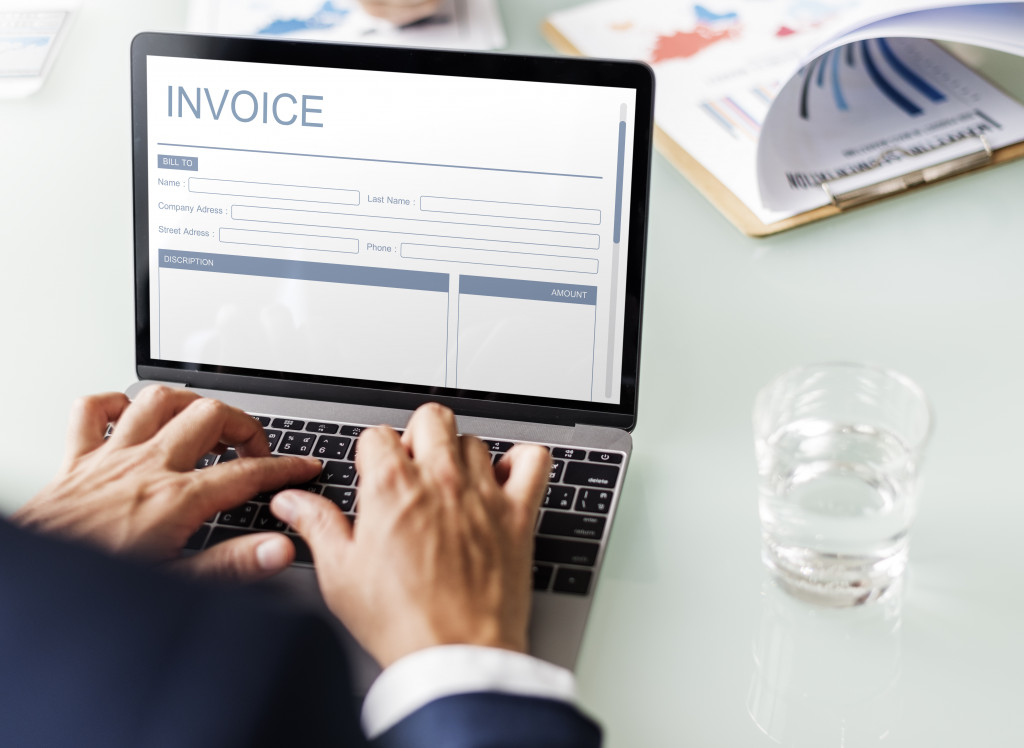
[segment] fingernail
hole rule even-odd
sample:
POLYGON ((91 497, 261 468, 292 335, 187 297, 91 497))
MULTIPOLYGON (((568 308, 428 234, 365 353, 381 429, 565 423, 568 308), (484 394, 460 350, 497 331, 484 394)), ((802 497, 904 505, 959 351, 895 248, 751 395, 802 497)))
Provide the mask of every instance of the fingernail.
POLYGON ((279 493, 272 499, 271 506, 274 514, 280 519, 290 524, 293 523, 297 510, 297 502, 293 494, 287 491, 279 493))
POLYGON ((268 540, 262 543, 257 547, 256 552, 257 563, 262 570, 267 571, 272 571, 285 567, 289 562, 287 545, 290 542, 285 538, 280 536, 268 540))

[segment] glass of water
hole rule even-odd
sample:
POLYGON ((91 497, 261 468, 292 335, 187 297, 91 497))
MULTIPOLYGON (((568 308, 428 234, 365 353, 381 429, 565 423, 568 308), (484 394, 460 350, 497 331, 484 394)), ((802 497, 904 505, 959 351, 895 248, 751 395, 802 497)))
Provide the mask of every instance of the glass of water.
POLYGON ((753 417, 759 481, 759 510, 763 538, 762 557, 784 588, 798 596, 831 605, 856 605, 878 598, 902 575, 907 563, 908 531, 917 505, 921 465, 933 422, 930 405, 920 388, 905 376, 885 369, 858 363, 827 363, 798 368, 780 376, 757 394, 753 417))

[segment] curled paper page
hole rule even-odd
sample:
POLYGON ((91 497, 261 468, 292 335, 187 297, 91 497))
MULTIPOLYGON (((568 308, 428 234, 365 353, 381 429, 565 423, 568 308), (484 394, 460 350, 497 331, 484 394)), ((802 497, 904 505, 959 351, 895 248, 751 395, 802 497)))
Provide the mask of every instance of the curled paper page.
POLYGON ((1024 139, 1024 108, 929 40, 899 38, 862 40, 832 50, 810 63, 780 91, 765 119, 758 147, 757 169, 762 203, 768 209, 798 214, 832 202, 823 186, 842 180, 844 191, 930 167, 978 150, 981 136, 992 150, 1024 139))
MULTIPOLYGON (((994 120, 992 145, 1024 141, 1024 132, 1017 126, 1022 108, 934 44, 896 40, 935 39, 964 43, 1024 56, 1024 2, 957 2, 929 0, 706 0, 697 3, 674 0, 598 0, 551 14, 548 24, 574 51, 591 56, 641 59, 653 66, 657 77, 656 121, 663 151, 735 222, 755 234, 828 202, 817 176, 850 168, 848 161, 870 163, 908 129, 878 120, 891 105, 864 68, 843 67, 843 53, 814 70, 807 96, 813 119, 805 122, 799 113, 806 73, 817 58, 850 42, 867 42, 875 68, 898 91, 929 110, 935 102, 921 95, 904 76, 895 73, 876 39, 887 37, 889 50, 914 47, 924 57, 985 98, 974 103, 994 120), (858 114, 829 119, 823 107, 837 108, 832 66, 837 65, 841 99, 850 108, 858 75, 865 79, 876 102, 858 100, 858 114), (811 175, 811 189, 789 188, 784 169, 811 175), (804 152, 806 138, 823 138, 826 153, 804 152), (848 137, 833 130, 852 121, 858 129, 848 137), (874 143, 877 148, 869 154, 861 150, 874 143)), ((968 99, 959 99, 961 87, 925 77, 932 87, 941 86, 947 112, 960 105, 966 115, 968 99)), ((963 129, 952 125, 932 131, 933 141, 907 150, 934 149, 963 129)), ((955 157, 953 150, 977 148, 976 137, 969 146, 948 146, 941 158, 955 157)), ((885 165, 898 171, 895 154, 887 155, 885 165)), ((922 168, 928 160, 909 166, 903 158, 903 171, 922 168)), ((908 118, 897 109, 893 116, 908 118)))

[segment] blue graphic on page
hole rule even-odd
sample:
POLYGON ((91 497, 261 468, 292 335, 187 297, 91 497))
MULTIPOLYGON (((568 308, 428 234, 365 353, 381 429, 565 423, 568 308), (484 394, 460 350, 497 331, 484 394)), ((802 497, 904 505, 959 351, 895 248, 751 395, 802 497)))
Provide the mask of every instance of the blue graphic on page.
POLYGON ((326 0, 320 8, 306 18, 287 18, 276 19, 258 31, 259 34, 272 35, 279 35, 303 31, 321 30, 333 28, 344 22, 350 11, 346 9, 336 7, 331 0, 326 0))
POLYGON ((737 21, 739 17, 737 12, 730 12, 718 14, 711 11, 702 5, 694 5, 694 11, 699 24, 712 25, 717 22, 728 21, 737 21))
POLYGON ((886 39, 875 39, 873 45, 867 41, 861 41, 830 51, 810 64, 805 70, 800 100, 800 115, 803 120, 811 119, 812 97, 822 105, 829 100, 814 97, 814 89, 823 89, 828 82, 831 101, 837 109, 844 112, 851 109, 843 92, 841 75, 844 68, 854 72, 860 66, 875 89, 891 104, 910 117, 921 116, 927 103, 939 103, 946 100, 946 95, 897 56, 886 39), (879 59, 884 61, 886 69, 879 65, 879 59))
POLYGON ((10 39, 6 39, 0 38, 0 54, 18 52, 35 47, 46 47, 52 40, 53 36, 39 36, 37 37, 18 37, 10 39))

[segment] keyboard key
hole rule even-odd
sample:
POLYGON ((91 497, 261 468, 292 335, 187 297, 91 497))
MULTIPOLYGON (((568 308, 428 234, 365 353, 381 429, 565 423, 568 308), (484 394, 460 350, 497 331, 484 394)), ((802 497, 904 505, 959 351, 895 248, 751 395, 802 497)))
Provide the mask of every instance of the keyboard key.
POLYGON ((600 545, 596 543, 583 541, 558 539, 545 537, 536 537, 535 542, 534 560, 538 561, 563 564, 573 564, 583 566, 592 566, 596 563, 597 555, 600 545))
POLYGON ((597 464, 588 462, 569 462, 566 467, 563 482, 576 485, 613 488, 617 481, 620 468, 614 465, 597 464))
POLYGON ((339 427, 337 424, 333 424, 321 422, 309 422, 306 426, 306 431, 322 434, 335 434, 339 431, 339 427))
POLYGON ((304 421, 287 418, 277 418, 273 420, 272 424, 274 428, 289 430, 301 430, 306 426, 304 421))
POLYGON ((215 527, 210 534, 207 544, 208 548, 219 543, 238 537, 253 534, 252 530, 230 527, 215 527))
POLYGON ((322 460, 343 460, 347 454, 351 443, 351 439, 347 437, 320 436, 312 455, 322 460))
POLYGON ((271 511, 269 505, 262 505, 260 508, 253 525, 254 530, 262 531, 285 532, 288 530, 288 525, 276 517, 271 511))
POLYGON ((302 455, 309 455, 318 438, 315 434, 289 431, 284 433, 277 450, 279 454, 302 455))
POLYGON ((211 466, 217 462, 218 455, 214 453, 208 453, 199 459, 195 465, 196 469, 202 469, 211 466))
POLYGON ((618 453, 598 451, 591 451, 588 456, 589 461, 610 464, 621 464, 623 460, 623 455, 618 453))
POLYGON ((544 591, 548 589, 551 579, 553 575, 554 567, 546 564, 533 564, 532 573, 533 571, 533 590, 544 591))
POLYGON ((551 470, 549 476, 549 482, 554 483, 560 482, 563 470, 566 464, 564 460, 552 460, 551 470))
POLYGON ((575 496, 576 489, 569 486, 549 486, 547 488, 546 495, 543 504, 544 508, 553 508, 558 509, 571 510, 575 496))
POLYGON ((334 485, 348 486, 352 485, 355 479, 356 475, 355 465, 353 463, 330 461, 325 463, 324 467, 319 479, 323 483, 334 485))
POLYGON ((268 445, 271 452, 275 451, 282 435, 282 431, 276 430, 265 429, 265 434, 268 441, 268 445))
POLYGON ((509 441, 503 441, 484 439, 484 443, 492 453, 498 453, 503 454, 511 449, 514 443, 509 441))
POLYGON ((564 568, 560 568, 556 575, 553 587, 554 591, 559 592, 584 595, 588 592, 592 576, 592 572, 587 570, 564 568))
POLYGON ((210 526, 205 524, 204 524, 187 540, 184 548, 188 550, 201 550, 210 532, 210 526))
POLYGON ((295 557, 294 562, 298 563, 313 564, 313 558, 311 550, 306 542, 302 538, 295 536, 291 536, 290 538, 295 546, 295 557))
POLYGON ((610 508, 612 492, 610 491, 591 489, 582 489, 575 507, 576 511, 606 514, 610 508))
POLYGON ((225 463, 233 460, 238 459, 239 455, 237 451, 233 448, 227 448, 224 452, 219 459, 219 463, 225 463))
POLYGON ((556 459, 571 460, 582 460, 586 459, 586 450, 575 448, 556 448, 552 450, 552 457, 556 459))
POLYGON ((251 414, 249 415, 256 420, 265 428, 271 426, 271 417, 259 415, 251 414))
POLYGON ((338 506, 343 512, 352 512, 354 507, 357 493, 355 489, 329 485, 324 488, 323 495, 338 506))
MULTIPOLYGON (((351 448, 348 455, 348 460, 353 462, 355 461, 358 449, 358 436, 369 427, 342 427, 342 434, 346 434, 346 428, 357 433, 349 434, 355 437, 351 448)), ((404 429, 393 429, 400 438, 404 432, 404 429)))
POLYGON ((227 511, 222 511, 217 518, 218 525, 226 525, 236 527, 250 527, 259 510, 259 505, 253 502, 247 502, 246 504, 227 511))
MULTIPOLYGON (((359 443, 358 440, 359 435, 369 427, 365 427, 348 426, 346 427, 342 427, 342 433, 354 437, 353 443, 348 455, 348 460, 354 462, 356 458, 359 443)), ((396 433, 400 438, 403 435, 404 431, 403 429, 394 429, 396 433)))
POLYGON ((548 511, 543 514, 538 532, 542 534, 555 535, 585 539, 600 540, 603 536, 606 521, 605 517, 589 516, 553 511, 548 511))

